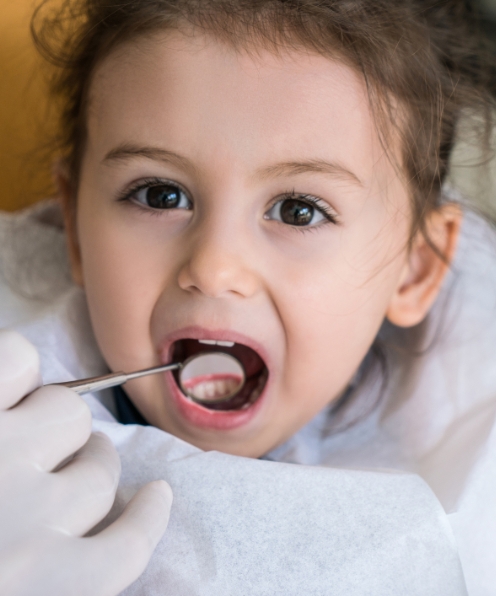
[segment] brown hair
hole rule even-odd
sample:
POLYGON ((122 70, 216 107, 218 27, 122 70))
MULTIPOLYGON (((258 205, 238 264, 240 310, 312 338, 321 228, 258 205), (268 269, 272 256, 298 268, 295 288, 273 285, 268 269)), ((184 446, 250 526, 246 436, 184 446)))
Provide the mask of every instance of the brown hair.
POLYGON ((256 47, 261 44, 274 49, 291 47, 302 48, 344 61, 360 73, 366 83, 373 111, 384 147, 388 146, 388 131, 395 130, 400 136, 402 148, 402 170, 410 186, 412 202, 413 233, 423 226, 425 215, 439 205, 441 187, 448 171, 449 157, 454 144, 458 122, 463 115, 477 114, 481 141, 488 147, 493 124, 494 80, 490 55, 477 31, 474 16, 464 0, 65 0, 51 9, 51 0, 44 0, 35 13, 32 23, 33 37, 40 51, 57 68, 51 82, 52 93, 62 100, 58 147, 63 150, 76 188, 85 143, 86 129, 85 123, 88 94, 95 68, 117 46, 135 37, 166 29, 201 30, 237 47, 256 47))

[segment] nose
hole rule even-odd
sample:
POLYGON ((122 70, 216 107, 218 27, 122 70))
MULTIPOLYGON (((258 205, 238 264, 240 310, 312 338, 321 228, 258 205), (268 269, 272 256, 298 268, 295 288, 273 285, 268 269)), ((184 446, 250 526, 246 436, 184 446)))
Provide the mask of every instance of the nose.
POLYGON ((230 295, 248 298, 256 294, 260 286, 260 278, 255 268, 255 259, 254 251, 250 250, 250 243, 230 234, 225 235, 215 230, 202 232, 191 245, 191 251, 188 258, 181 267, 178 277, 178 283, 181 289, 190 292, 198 292, 208 297, 225 297, 230 295))

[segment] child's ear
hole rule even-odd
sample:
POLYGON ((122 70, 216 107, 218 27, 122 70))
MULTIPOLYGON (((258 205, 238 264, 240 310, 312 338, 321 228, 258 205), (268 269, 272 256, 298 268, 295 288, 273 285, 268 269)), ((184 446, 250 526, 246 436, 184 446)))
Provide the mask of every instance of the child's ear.
POLYGON ((57 197, 61 205, 64 219, 72 275, 74 282, 78 285, 83 286, 83 281, 80 250, 77 234, 76 215, 76 200, 75 191, 69 173, 69 169, 65 161, 61 160, 55 163, 53 169, 53 175, 57 190, 57 197))
POLYGON ((457 205, 447 204, 428 215, 425 227, 428 239, 419 231, 414 239, 397 288, 393 296, 386 314, 387 319, 396 326, 407 327, 414 326, 422 321, 435 301, 454 256, 462 220, 462 211, 457 205), (433 245, 438 249, 434 250, 433 245))

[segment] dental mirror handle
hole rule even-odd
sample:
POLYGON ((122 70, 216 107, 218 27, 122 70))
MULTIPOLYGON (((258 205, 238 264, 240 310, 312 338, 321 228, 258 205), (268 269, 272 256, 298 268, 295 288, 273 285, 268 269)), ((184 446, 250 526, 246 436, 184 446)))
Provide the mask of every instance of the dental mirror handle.
POLYGON ((142 370, 127 374, 122 372, 112 373, 106 375, 62 383, 56 383, 55 385, 67 387, 72 389, 81 395, 88 393, 94 392, 124 384, 128 381, 134 379, 153 374, 179 369, 183 365, 180 363, 172 363, 167 365, 163 365, 142 370))

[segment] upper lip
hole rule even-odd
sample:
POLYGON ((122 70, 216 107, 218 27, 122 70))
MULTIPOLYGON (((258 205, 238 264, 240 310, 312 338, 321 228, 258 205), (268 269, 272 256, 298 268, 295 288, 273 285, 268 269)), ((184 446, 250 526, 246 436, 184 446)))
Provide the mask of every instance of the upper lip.
POLYGON ((171 361, 172 349, 174 342, 183 339, 212 340, 229 341, 248 346, 260 356, 269 370, 271 370, 271 359, 265 347, 252 338, 236 331, 223 329, 207 329, 196 325, 178 329, 168 334, 162 341, 159 347, 159 353, 162 363, 166 364, 171 361))

